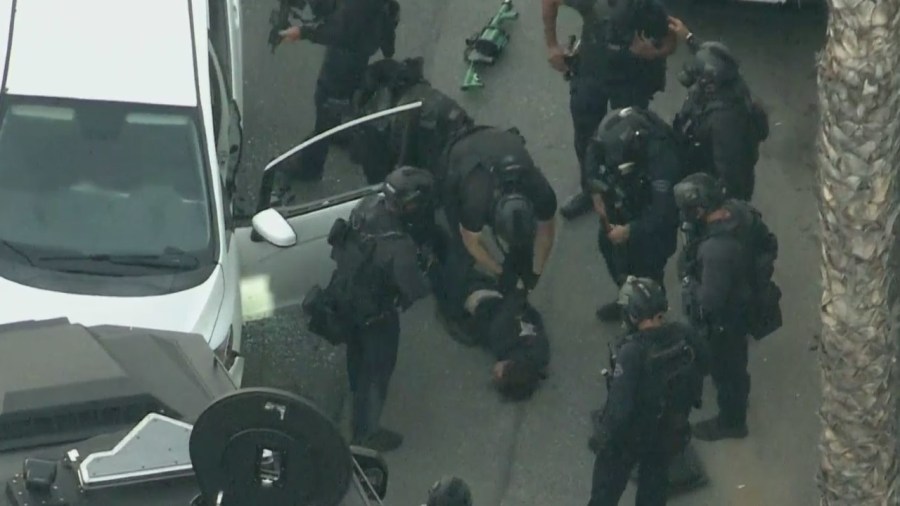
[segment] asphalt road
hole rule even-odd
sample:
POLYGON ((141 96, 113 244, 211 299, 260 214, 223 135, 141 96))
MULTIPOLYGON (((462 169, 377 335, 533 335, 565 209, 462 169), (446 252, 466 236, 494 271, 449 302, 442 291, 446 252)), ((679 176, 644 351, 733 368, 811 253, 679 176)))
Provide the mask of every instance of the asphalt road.
MULTIPOLYGON (((552 339, 551 377, 536 397, 526 404, 503 404, 488 385, 490 360, 484 353, 455 344, 434 321, 432 300, 422 302, 405 316, 400 358, 384 421, 407 436, 403 448, 386 456, 392 469, 388 505, 420 505, 430 484, 444 473, 458 474, 471 484, 477 505, 542 505, 585 504, 589 493, 592 457, 586 447, 589 412, 600 405, 605 394, 599 372, 606 362, 606 342, 617 329, 597 323, 592 310, 614 296, 615 289, 601 265, 595 246, 596 221, 586 218, 560 226, 556 249, 532 301, 544 314, 552 339)), ((824 14, 820 11, 745 5, 672 8, 703 38, 719 38, 731 46, 742 61, 748 82, 770 111, 772 130, 758 166, 758 205, 782 243, 776 276, 784 291, 785 326, 777 335, 751 346, 752 384, 749 438, 740 442, 696 443, 712 480, 705 489, 670 501, 676 505, 815 505, 818 388, 815 349, 820 295, 815 190, 814 145, 816 110, 814 54, 824 39, 824 14)), ((461 57, 463 42, 495 12, 498 2, 482 0, 401 0, 403 11, 397 57, 424 56, 431 83, 458 98, 478 120, 500 126, 517 126, 562 199, 577 187, 566 83, 545 64, 538 2, 520 2, 521 18, 511 26, 512 42, 500 63, 482 75, 488 87, 465 95, 457 88, 464 69, 461 57)), ((239 182, 248 207, 264 163, 299 142, 312 127, 312 89, 323 49, 304 43, 279 48, 273 57, 265 44, 268 14, 275 2, 244 2, 245 109, 246 149, 239 182)), ((300 338, 290 314, 247 324, 245 350, 248 356, 247 384, 271 385, 303 392, 338 417, 344 398, 342 350, 300 338)), ((687 53, 683 47, 670 61, 670 88, 652 104, 664 117, 671 117, 685 95, 673 77, 687 53)), ((323 183, 305 191, 318 197, 362 183, 358 173, 345 168, 331 170, 323 183)), ((577 16, 566 11, 561 22, 560 38, 578 30, 577 16)), ((710 387, 705 408, 695 418, 711 415, 715 401, 710 387)), ((631 486, 622 504, 634 501, 631 486)), ((345 166, 337 154, 332 166, 345 166)))

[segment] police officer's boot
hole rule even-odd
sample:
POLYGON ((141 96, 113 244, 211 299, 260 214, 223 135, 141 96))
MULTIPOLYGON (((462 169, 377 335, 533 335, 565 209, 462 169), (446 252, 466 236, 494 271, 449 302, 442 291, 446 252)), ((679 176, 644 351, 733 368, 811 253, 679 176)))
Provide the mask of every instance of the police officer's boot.
POLYGON ((692 433, 694 438, 698 440, 710 442, 726 439, 744 439, 748 434, 748 430, 746 422, 730 422, 719 416, 702 421, 692 426, 692 433))
POLYGON ((600 306, 596 311, 596 317, 601 321, 610 323, 622 321, 622 306, 616 302, 612 302, 600 306))
POLYGON ((354 445, 365 447, 383 453, 395 450, 401 446, 403 442, 403 436, 396 432, 381 428, 363 441, 355 441, 354 445))
POLYGON ((560 212, 565 219, 571 220, 587 213, 592 209, 593 205, 591 197, 588 193, 582 191, 570 197, 566 203, 561 208, 560 212))

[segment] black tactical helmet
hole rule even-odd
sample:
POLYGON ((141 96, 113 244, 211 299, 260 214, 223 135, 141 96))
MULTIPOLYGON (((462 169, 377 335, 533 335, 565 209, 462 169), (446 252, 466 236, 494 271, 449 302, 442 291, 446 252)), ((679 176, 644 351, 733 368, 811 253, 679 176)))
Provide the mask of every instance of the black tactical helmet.
POLYGON ((720 42, 708 41, 700 44, 699 48, 689 60, 685 62, 682 71, 677 78, 686 87, 690 87, 699 82, 703 84, 710 84, 717 87, 739 78, 739 64, 732 54, 729 48, 720 42))
POLYGON ((519 193, 510 193, 501 197, 495 208, 493 224, 493 232, 496 238, 508 248, 528 247, 533 244, 537 225, 532 203, 526 197, 519 193))
POLYGON ((426 170, 409 166, 405 166, 394 170, 385 179, 383 190, 388 203, 402 214, 407 214, 424 208, 433 204, 434 196, 434 176, 426 170))
POLYGON ((725 189, 719 180, 704 172, 700 172, 690 175, 674 186, 673 191, 678 208, 683 213, 701 208, 708 212, 718 209, 726 201, 725 189))
POLYGON ((668 303, 665 292, 658 283, 648 278, 641 278, 629 275, 620 289, 617 303, 623 308, 624 315, 635 323, 652 318, 659 314, 668 311, 668 303))
POLYGON ((651 129, 651 125, 644 110, 634 107, 627 107, 610 111, 601 122, 598 128, 597 134, 594 139, 600 143, 603 154, 603 163, 607 168, 622 171, 632 164, 637 163, 644 149, 644 143, 651 129))
POLYGON ((428 498, 426 506, 472 506, 473 502, 471 492, 468 485, 461 478, 447 476, 436 482, 429 491, 428 498))

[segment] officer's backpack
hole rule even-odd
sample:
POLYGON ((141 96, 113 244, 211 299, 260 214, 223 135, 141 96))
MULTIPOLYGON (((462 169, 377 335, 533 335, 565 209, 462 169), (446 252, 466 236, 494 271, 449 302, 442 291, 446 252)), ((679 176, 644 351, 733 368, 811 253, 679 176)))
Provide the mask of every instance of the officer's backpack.
POLYGON ((315 285, 304 299, 303 308, 309 318, 309 330, 321 336, 333 344, 345 343, 358 326, 363 325, 383 311, 385 297, 380 297, 377 291, 385 286, 383 282, 386 276, 385 271, 374 263, 376 244, 375 238, 365 235, 341 217, 334 222, 327 241, 332 247, 332 258, 338 263, 325 289, 315 285))
POLYGON ((747 221, 737 228, 738 239, 749 256, 749 299, 746 311, 750 335, 759 340, 766 337, 780 328, 783 324, 782 313, 780 304, 782 293, 780 288, 773 279, 775 261, 778 256, 778 242, 776 237, 769 229, 763 220, 760 212, 745 202, 732 200, 732 205, 744 210, 743 215, 747 217, 747 221))

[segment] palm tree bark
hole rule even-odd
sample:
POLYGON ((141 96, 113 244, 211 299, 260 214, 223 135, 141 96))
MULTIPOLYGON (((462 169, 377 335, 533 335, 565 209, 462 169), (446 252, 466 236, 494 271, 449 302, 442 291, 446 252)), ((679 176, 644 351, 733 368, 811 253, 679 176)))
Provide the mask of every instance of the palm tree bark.
POLYGON ((900 169, 900 0, 830 0, 826 45, 820 56, 818 72, 821 125, 818 140, 818 153, 820 190, 819 209, 822 228, 823 288, 820 360, 823 381, 821 457, 818 479, 822 505, 884 506, 898 504, 898 402, 898 326, 895 314, 896 290, 895 276, 898 250, 895 225, 900 205, 897 174, 900 169))

